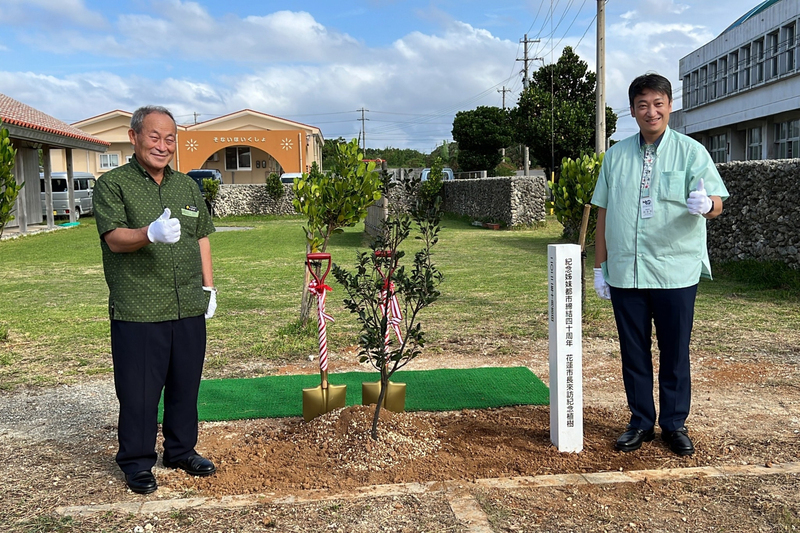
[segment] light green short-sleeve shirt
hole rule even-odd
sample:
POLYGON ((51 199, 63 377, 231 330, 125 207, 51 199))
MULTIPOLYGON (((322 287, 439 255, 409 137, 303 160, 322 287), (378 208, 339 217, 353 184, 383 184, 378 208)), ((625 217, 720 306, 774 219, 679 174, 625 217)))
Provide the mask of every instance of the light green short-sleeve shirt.
POLYGON ((711 278, 711 271, 706 244, 706 218, 688 213, 687 199, 702 178, 708 195, 728 199, 728 192, 707 150, 696 140, 667 128, 657 147, 652 169, 650 187, 654 213, 648 218, 642 218, 640 207, 641 184, 644 161, 644 150, 638 133, 612 146, 605 155, 592 200, 593 204, 606 209, 605 239, 608 255, 607 261, 602 265, 604 276, 610 286, 620 288, 661 289, 684 288, 697 284, 701 276, 711 278))

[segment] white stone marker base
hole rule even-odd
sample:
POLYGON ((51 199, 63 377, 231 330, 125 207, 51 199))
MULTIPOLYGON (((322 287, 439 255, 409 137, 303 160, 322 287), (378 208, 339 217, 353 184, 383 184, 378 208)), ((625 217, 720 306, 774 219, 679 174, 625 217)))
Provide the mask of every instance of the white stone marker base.
POLYGON ((548 266, 549 288, 548 293, 549 349, 550 415, 550 439, 560 452, 580 452, 583 448, 582 339, 582 312, 581 297, 582 293, 581 258, 580 246, 573 244, 548 245, 548 266))

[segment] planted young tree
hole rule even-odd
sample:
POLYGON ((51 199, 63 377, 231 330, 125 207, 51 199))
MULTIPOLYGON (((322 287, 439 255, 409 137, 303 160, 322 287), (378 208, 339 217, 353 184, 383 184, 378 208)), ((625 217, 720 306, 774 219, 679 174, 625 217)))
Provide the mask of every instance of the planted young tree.
MULTIPOLYGON (((381 198, 382 182, 374 162, 365 162, 357 140, 354 139, 348 143, 338 143, 331 170, 324 174, 313 162, 310 172, 295 180, 293 187, 294 194, 293 205, 297 212, 306 216, 308 223, 303 229, 306 237, 307 253, 325 252, 330 238, 333 234, 342 233, 344 228, 354 226, 366 218, 368 207, 381 198)), ((303 324, 307 324, 310 308, 310 294, 307 290, 308 280, 306 278, 301 307, 301 319, 303 324)))
POLYGON ((0 120, 0 237, 1 237, 7 224, 15 218, 11 213, 15 205, 16 200, 24 184, 17 184, 12 171, 15 163, 16 150, 12 146, 7 129, 1 127, 3 122, 0 120))
MULTIPOLYGON (((377 441, 377 428, 380 412, 392 375, 419 355, 425 344, 425 335, 419 320, 421 311, 436 301, 440 295, 439 286, 444 278, 433 261, 431 251, 438 241, 441 218, 441 198, 436 196, 428 201, 419 197, 408 213, 393 213, 384 224, 383 230, 371 246, 370 252, 357 252, 356 269, 351 272, 335 264, 332 270, 334 277, 345 289, 348 296, 344 301, 346 307, 357 316, 361 327, 359 341, 361 362, 369 362, 380 374, 380 391, 372 423, 371 437, 377 441), (409 269, 403 263, 405 253, 400 246, 410 235, 413 228, 417 229, 422 246, 415 254, 409 269), (404 334, 395 336, 395 341, 390 340, 390 332, 397 325, 404 334), (402 319, 390 311, 393 301, 401 311, 402 319)), ((405 179, 402 182, 407 194, 412 194, 419 189, 419 180, 405 179)))
MULTIPOLYGON (((553 198, 551 206, 557 219, 563 226, 563 236, 571 241, 577 240, 579 233, 583 215, 584 205, 590 204, 599 174, 604 154, 584 155, 577 159, 563 158, 561 165, 561 175, 558 183, 548 182, 553 198)), ((597 216, 596 210, 592 210, 588 223, 586 235, 587 242, 593 242, 595 233, 597 216)))

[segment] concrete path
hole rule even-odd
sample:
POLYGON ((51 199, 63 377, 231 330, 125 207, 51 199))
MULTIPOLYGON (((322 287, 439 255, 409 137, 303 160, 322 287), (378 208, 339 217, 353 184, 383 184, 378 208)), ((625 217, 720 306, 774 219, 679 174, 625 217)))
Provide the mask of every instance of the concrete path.
POLYGON ((505 478, 478 479, 474 482, 455 481, 368 486, 342 493, 321 490, 307 491, 299 495, 280 497, 261 494, 207 498, 201 497, 158 501, 113 503, 109 504, 60 507, 55 512, 65 516, 77 516, 112 511, 117 511, 135 514, 146 514, 170 512, 186 509, 226 509, 253 506, 266 503, 279 504, 288 504, 338 500, 347 500, 385 496, 422 495, 430 493, 444 493, 456 518, 468 527, 467 531, 474 533, 492 533, 489 520, 470 490, 473 485, 488 489, 500 489, 507 490, 543 487, 558 487, 571 485, 633 483, 707 477, 760 476, 800 473, 800 461, 766 466, 755 465, 684 468, 575 474, 529 476, 505 478))

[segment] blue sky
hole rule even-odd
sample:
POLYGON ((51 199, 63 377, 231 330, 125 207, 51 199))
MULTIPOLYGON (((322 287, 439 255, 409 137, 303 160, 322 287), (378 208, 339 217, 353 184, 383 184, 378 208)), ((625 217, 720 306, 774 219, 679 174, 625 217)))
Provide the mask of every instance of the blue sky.
MULTIPOLYGON (((246 108, 318 126, 326 138, 359 136, 361 108, 365 108, 367 147, 409 147, 428 152, 450 138, 454 113, 484 105, 502 106, 502 88, 507 88, 506 105, 513 106, 521 91, 522 35, 540 41, 530 45, 529 55, 548 63, 557 60, 564 46, 569 44, 595 70, 596 0, 508 1, 439 0, 373 0, 292 2, 147 0, 0 0, 0 92, 70 123, 117 109, 131 111, 143 104, 167 105, 182 123, 206 120, 246 108)), ((615 140, 636 132, 635 122, 629 117, 626 92, 630 79, 652 69, 670 78, 680 107, 679 59, 718 35, 731 23, 759 2, 752 0, 698 0, 686 5, 672 0, 609 0, 606 4, 606 101, 620 116, 615 140)), ((533 61, 530 68, 538 68, 543 61, 533 61)))

